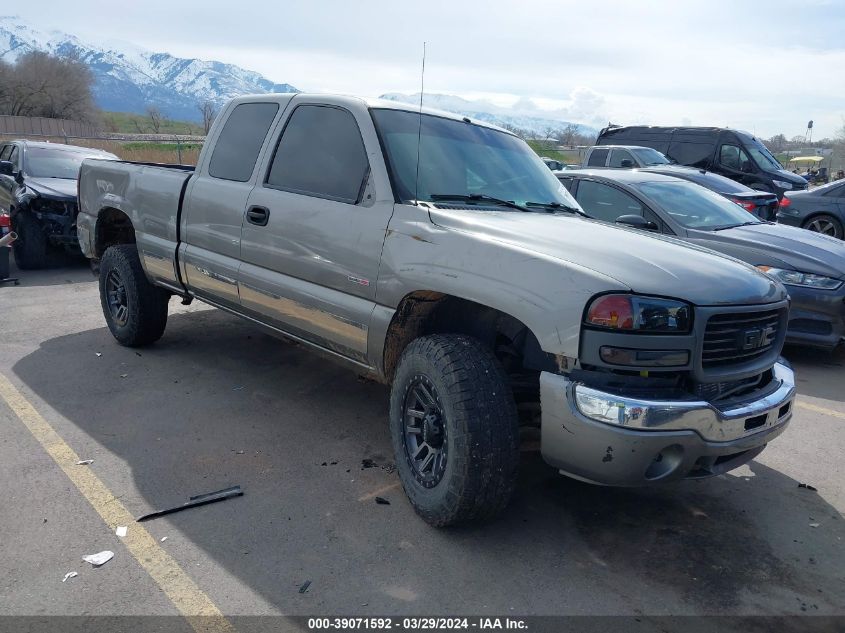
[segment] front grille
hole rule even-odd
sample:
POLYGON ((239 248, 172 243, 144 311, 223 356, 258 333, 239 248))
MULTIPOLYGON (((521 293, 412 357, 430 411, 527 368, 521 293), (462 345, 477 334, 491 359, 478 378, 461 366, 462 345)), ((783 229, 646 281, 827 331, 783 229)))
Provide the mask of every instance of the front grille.
POLYGON ((769 353, 780 338, 781 316, 783 310, 775 309, 765 311, 717 314, 710 317, 706 324, 702 354, 702 367, 707 368, 746 363, 769 353))

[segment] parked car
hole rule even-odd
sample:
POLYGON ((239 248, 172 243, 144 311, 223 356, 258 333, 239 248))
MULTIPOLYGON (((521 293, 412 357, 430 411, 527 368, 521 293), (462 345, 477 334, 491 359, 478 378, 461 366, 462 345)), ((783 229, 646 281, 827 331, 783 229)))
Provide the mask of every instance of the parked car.
POLYGON ((719 195, 691 182, 674 177, 643 171, 623 171, 597 170, 561 173, 557 174, 589 216, 607 222, 614 222, 670 236, 729 255, 753 265, 786 285, 792 298, 786 341, 833 350, 845 338, 845 243, 791 227, 760 221, 719 195))
POLYGON ((808 191, 794 192, 782 198, 778 209, 777 218, 778 223, 800 227, 839 239, 845 239, 845 181, 838 180, 808 191))
POLYGON ((414 509, 429 523, 439 526, 492 516, 506 506, 516 483, 520 430, 539 437, 543 459, 563 473, 595 483, 629 486, 718 475, 752 459, 785 428, 792 415, 794 374, 778 359, 786 333, 788 298, 783 284, 741 262, 671 240, 586 219, 574 199, 523 140, 488 124, 395 102, 322 95, 290 94, 245 97, 232 100, 215 120, 194 170, 86 159, 80 177, 79 241, 84 254, 99 262, 100 297, 106 323, 120 345, 151 344, 164 334, 170 295, 201 300, 242 317, 273 334, 292 338, 391 385, 388 421, 399 478, 414 509))
POLYGON ((16 263, 20 269, 34 269, 43 267, 47 261, 49 249, 57 247, 78 253, 78 243, 75 227, 77 208, 77 179, 80 165, 86 157, 117 159, 115 155, 97 149, 22 140, 5 143, 0 142, 0 212, 8 211, 11 217, 11 226, 19 238, 12 244, 16 263))
POLYGON ((678 165, 661 165, 663 166, 647 167, 642 170, 686 179, 722 195, 739 205, 747 211, 764 220, 774 221, 778 208, 778 196, 772 193, 754 190, 733 180, 706 170, 678 165))
POLYGON ((582 167, 630 168, 667 165, 672 162, 660 152, 652 148, 632 145, 611 145, 607 146, 594 146, 587 149, 582 167))
POLYGON ((561 170, 565 168, 565 164, 558 160, 547 157, 541 157, 541 159, 546 165, 550 170, 554 171, 561 170))
POLYGON ((780 199, 785 191, 802 190, 808 187, 806 180, 784 168, 759 139, 746 132, 726 128, 702 127, 612 126, 600 130, 596 145, 634 144, 651 147, 661 152, 678 164, 702 168, 735 180, 753 189, 776 193, 780 199))

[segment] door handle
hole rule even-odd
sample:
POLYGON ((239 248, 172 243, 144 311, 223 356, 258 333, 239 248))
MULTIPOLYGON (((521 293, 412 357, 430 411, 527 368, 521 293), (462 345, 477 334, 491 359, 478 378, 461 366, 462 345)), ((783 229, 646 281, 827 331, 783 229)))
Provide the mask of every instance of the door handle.
POLYGON ((268 224, 270 211, 266 207, 258 206, 252 206, 247 211, 247 219, 249 223, 259 226, 265 226, 268 224))

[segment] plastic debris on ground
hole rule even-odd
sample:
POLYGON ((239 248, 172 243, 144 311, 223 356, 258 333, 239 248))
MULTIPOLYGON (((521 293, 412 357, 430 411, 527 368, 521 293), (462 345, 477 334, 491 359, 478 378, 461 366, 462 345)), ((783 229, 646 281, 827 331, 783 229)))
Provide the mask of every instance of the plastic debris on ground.
POLYGON ((815 487, 809 484, 803 483, 799 483, 797 488, 803 488, 812 491, 816 491, 819 490, 815 487))
POLYGON ((115 532, 116 535, 121 538, 126 536, 127 534, 127 526, 117 526, 115 532))
POLYGON ((168 538, 169 537, 165 536, 160 539, 160 542, 165 542, 168 538))
POLYGON ((95 567, 101 566, 110 560, 114 557, 114 552, 107 550, 96 554, 83 556, 82 560, 91 564, 95 567))
POLYGON ((378 496, 375 497, 375 502, 380 505, 390 505, 390 501, 382 497, 378 496))
POLYGON ((307 592, 311 584, 311 580, 307 580, 301 585, 299 589, 299 593, 303 594, 307 592))
POLYGON ((62 582, 66 582, 68 579, 73 578, 78 576, 78 573, 74 571, 65 574, 64 578, 63 578, 62 582))
POLYGON ((137 518, 136 521, 140 522, 148 519, 166 515, 186 509, 203 505, 243 495, 243 491, 239 485, 218 491, 189 497, 189 501, 181 505, 152 512, 144 515, 137 518))
POLYGON ((94 460, 92 459, 85 459, 76 462, 76 465, 88 465, 92 464, 94 460))
POLYGON ((95 353, 97 357, 102 357, 102 353, 96 352, 98 353, 95 353))

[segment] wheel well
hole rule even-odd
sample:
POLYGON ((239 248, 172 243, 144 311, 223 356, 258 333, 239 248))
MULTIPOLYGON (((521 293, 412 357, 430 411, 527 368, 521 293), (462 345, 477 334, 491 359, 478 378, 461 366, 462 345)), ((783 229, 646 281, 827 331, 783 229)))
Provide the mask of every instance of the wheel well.
POLYGON ((132 244, 136 242, 134 230, 130 218, 122 211, 112 208, 106 208, 99 213, 96 225, 95 256, 100 259, 108 247, 117 244, 132 244))
POLYGON ((821 210, 812 212, 804 218, 802 222, 802 226, 810 222, 811 220, 820 216, 828 216, 834 219, 841 224, 843 224, 843 220, 839 218, 835 212, 821 210))
POLYGON ((527 326, 517 319, 503 312, 476 302, 432 291, 417 291, 405 296, 398 306, 387 332, 384 353, 384 374, 388 381, 392 380, 398 362, 406 346, 417 337, 438 333, 450 333, 467 334, 479 340, 491 349, 509 373, 544 369, 549 360, 542 350, 536 337, 527 326))

